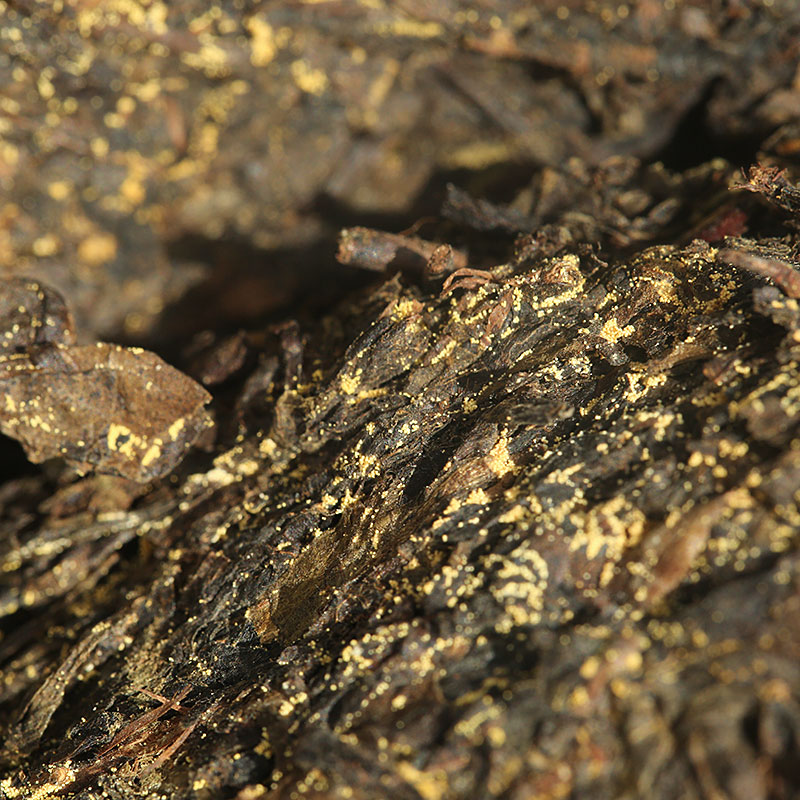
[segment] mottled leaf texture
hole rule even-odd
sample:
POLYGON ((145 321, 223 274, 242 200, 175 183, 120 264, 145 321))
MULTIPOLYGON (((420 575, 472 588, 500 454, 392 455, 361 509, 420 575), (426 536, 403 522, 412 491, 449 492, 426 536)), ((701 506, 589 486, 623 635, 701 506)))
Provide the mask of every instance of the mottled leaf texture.
POLYGON ((0 381, 3 397, 0 413, 0 431, 20 441, 29 459, 36 462, 59 456, 80 470, 93 470, 118 475, 142 482, 163 476, 175 467, 203 429, 212 424, 204 406, 211 396, 197 384, 154 354, 140 349, 99 343, 91 346, 49 345, 6 357, 0 363, 0 381))

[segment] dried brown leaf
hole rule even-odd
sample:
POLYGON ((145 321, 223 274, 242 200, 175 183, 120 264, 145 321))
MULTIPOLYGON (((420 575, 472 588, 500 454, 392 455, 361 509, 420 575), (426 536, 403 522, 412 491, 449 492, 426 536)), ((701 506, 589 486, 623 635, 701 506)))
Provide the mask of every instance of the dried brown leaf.
POLYGON ((31 461, 38 462, 60 456, 78 469, 114 474, 142 482, 163 476, 174 468, 201 432, 212 423, 204 407, 211 396, 196 383, 154 354, 144 350, 100 343, 92 346, 53 345, 10 356, 0 361, 0 385, 4 395, 0 412, 0 431, 20 441, 31 461))

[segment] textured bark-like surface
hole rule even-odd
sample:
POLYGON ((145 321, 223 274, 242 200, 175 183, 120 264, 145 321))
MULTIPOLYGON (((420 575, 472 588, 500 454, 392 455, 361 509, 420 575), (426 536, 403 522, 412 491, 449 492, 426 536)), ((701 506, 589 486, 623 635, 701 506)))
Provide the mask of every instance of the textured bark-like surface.
POLYGON ((1 175, 11 189, 0 253, 12 271, 39 277, 1 283, 0 422, 40 459, 61 452, 52 420, 27 405, 50 403, 68 440, 89 429, 83 448, 0 486, 0 798, 167 798, 173 800, 320 798, 791 798, 800 793, 800 262, 796 53, 798 14, 793 3, 707 9, 705 4, 597 5, 452 3, 290 3, 254 7, 145 3, 10 3, 1 28, 13 80, 0 108, 24 121, 0 142, 1 175), (345 298, 314 317, 305 302, 263 315, 294 295, 291 282, 262 297, 270 276, 213 272, 205 288, 231 315, 214 317, 195 294, 166 313, 189 279, 168 267, 169 239, 192 234, 211 242, 231 228, 253 248, 289 247, 320 235, 323 194, 364 212, 319 261, 309 259, 296 281, 341 274, 345 298), (413 234, 379 230, 373 213, 418 208, 421 189, 438 170, 511 163, 515 175, 501 205, 455 184, 439 194, 444 220, 413 234), (146 351, 90 342, 97 336, 196 332, 198 318, 226 322, 185 343, 176 365, 212 389, 215 426, 189 451, 205 422, 205 390, 146 351), (720 158, 682 170, 647 161, 656 153, 688 154, 685 126, 703 110, 703 158, 733 139, 763 164, 745 175, 720 158))
MULTIPOLYGON (((98 514, 91 498, 110 496, 108 483, 65 485, 55 506, 41 479, 10 483, 3 494, 7 636, 0 645, 5 664, 6 760, 21 767, 1 785, 7 796, 167 797, 372 797, 579 796, 790 797, 797 788, 800 678, 798 609, 800 313, 797 302, 750 272, 721 262, 718 249, 697 239, 685 247, 657 246, 608 265, 585 246, 449 278, 445 289, 429 289, 397 275, 300 333, 295 325, 276 332, 279 356, 254 373, 265 388, 240 395, 240 440, 205 465, 201 457, 162 485, 98 514)), ((728 239, 728 253, 765 248, 764 241, 728 239)), ((797 247, 790 224, 779 247, 797 247)))

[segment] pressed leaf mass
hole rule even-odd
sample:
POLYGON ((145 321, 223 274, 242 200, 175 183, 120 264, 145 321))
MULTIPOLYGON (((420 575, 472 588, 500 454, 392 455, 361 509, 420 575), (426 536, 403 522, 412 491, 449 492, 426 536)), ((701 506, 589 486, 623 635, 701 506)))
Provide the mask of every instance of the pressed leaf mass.
POLYGON ((61 457, 40 470, 19 469, 19 446, 0 440, 0 693, 0 800, 723 800, 793 800, 800 797, 800 159, 799 2, 429 0, 304 2, 0 1, 0 430, 19 438, 31 458, 61 457), (194 439, 208 423, 206 392, 152 354, 174 353, 174 364, 214 392, 215 435, 194 439), (205 448, 167 475, 193 441, 205 448))

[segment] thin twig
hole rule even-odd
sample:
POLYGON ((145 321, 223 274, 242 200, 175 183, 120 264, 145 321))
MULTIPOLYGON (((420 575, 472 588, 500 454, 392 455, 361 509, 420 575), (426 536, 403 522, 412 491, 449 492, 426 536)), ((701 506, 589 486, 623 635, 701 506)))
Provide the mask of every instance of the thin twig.
POLYGON ((163 698, 162 705, 143 714, 121 729, 107 746, 98 753, 98 757, 104 756, 147 726, 153 723, 170 710, 180 710, 180 700, 185 698, 191 690, 192 686, 186 686, 171 699, 163 698))
POLYGON ((744 269, 770 279, 788 296, 792 298, 800 298, 800 271, 789 263, 776 258, 760 256, 744 251, 727 248, 719 251, 717 257, 719 261, 730 264, 738 268, 744 269))

